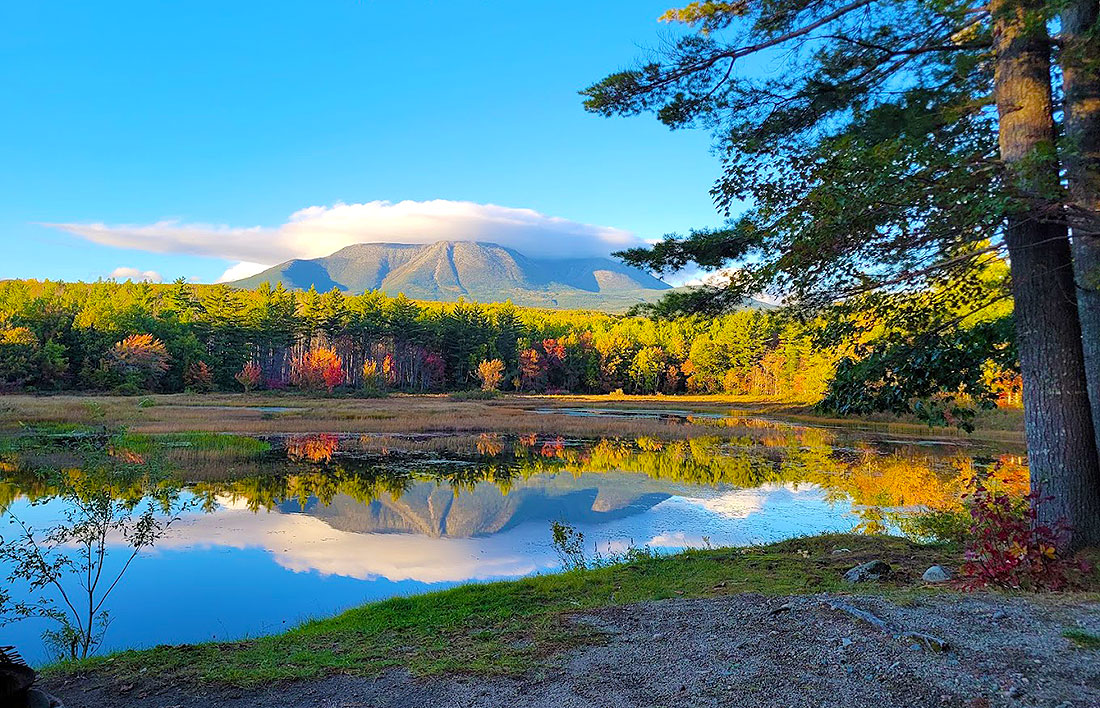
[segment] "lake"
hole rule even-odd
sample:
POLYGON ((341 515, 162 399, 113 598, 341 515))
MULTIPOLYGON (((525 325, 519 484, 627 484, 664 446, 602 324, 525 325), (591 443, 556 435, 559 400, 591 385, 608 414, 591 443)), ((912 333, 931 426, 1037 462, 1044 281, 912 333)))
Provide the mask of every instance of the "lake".
MULTIPOLYGON (((959 440, 906 440, 858 430, 814 428, 761 419, 683 415, 683 423, 699 433, 681 440, 568 439, 541 435, 309 435, 256 438, 186 435, 101 441, 111 455, 141 460, 156 454, 183 483, 184 498, 196 501, 155 547, 137 556, 106 604, 112 619, 100 650, 249 637, 274 632, 369 601, 454 586, 557 571, 561 563, 551 543, 550 524, 564 522, 584 534, 586 552, 607 557, 637 546, 668 553, 688 547, 755 544, 828 531, 882 532, 895 530, 898 519, 915 509, 954 504, 965 478, 977 469, 992 470, 1012 483, 1026 485, 1026 467, 1019 451, 959 440)), ((61 438, 48 453, 10 445, 0 472, 0 501, 20 520, 42 530, 67 511, 32 470, 51 465, 68 472, 74 463, 55 458, 77 442, 61 438)), ((0 628, 0 644, 15 644, 33 664, 48 660, 41 620, 26 620, 0 628)), ((576 415, 614 415, 622 413, 578 408, 576 415)), ((0 520, 5 536, 15 528, 0 520)))

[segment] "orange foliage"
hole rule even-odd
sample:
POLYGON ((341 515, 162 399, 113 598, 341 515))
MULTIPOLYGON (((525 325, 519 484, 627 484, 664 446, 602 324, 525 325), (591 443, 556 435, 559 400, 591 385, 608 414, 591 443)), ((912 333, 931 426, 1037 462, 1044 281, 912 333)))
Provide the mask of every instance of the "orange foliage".
POLYGON ((325 387, 330 394, 336 386, 344 383, 345 379, 342 361, 338 354, 333 350, 323 347, 318 347, 307 352, 295 360, 292 365, 290 379, 291 383, 305 390, 317 390, 325 387))
POLYGON ((485 360, 478 365, 477 372, 482 384, 482 390, 488 391, 497 390, 504 377, 504 363, 499 359, 485 360))
POLYGON ((331 434, 313 434, 288 438, 286 442, 287 458, 293 461, 330 462, 338 447, 338 437, 331 434))

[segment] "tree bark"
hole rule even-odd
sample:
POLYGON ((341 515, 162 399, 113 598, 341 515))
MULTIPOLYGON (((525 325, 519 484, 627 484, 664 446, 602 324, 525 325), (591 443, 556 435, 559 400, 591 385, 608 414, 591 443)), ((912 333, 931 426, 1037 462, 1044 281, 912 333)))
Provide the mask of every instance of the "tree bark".
POLYGON ((1084 354, 1097 446, 1100 450, 1100 2, 1096 0, 1074 0, 1063 9, 1061 17, 1063 46, 1060 58, 1063 75, 1065 148, 1063 152, 1069 187, 1068 213, 1071 230, 1079 315, 1083 334, 1084 354))
POLYGON ((1100 467, 1084 370, 1084 358, 1067 227, 1059 209, 1059 168, 1056 152, 1051 83, 1050 41, 1040 14, 1043 0, 996 0, 991 4, 995 61, 994 95, 999 113, 999 145, 1012 199, 1005 238, 1009 250, 1020 360, 1024 386, 1023 395, 1032 489, 1052 498, 1039 506, 1040 521, 1051 523, 1066 521, 1073 531, 1067 542, 1071 548, 1100 543, 1100 467))

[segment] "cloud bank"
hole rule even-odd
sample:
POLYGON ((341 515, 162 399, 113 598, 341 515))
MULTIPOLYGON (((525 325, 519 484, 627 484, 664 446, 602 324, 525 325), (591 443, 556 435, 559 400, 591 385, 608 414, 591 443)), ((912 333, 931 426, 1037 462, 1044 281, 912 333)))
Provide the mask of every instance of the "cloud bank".
POLYGON ((222 276, 222 281, 245 277, 271 265, 295 258, 318 258, 355 243, 380 242, 427 244, 442 240, 471 240, 495 242, 534 257, 552 258, 605 256, 616 250, 644 243, 629 231, 548 216, 533 210, 462 201, 434 200, 393 202, 385 201, 308 207, 292 214, 287 222, 277 227, 238 227, 167 220, 149 224, 58 223, 46 224, 102 245, 162 253, 175 253, 218 258, 239 262, 222 276))
POLYGON ((117 267, 109 275, 110 278, 123 281, 128 280, 139 282, 145 281, 155 283, 160 283, 163 279, 159 272, 151 270, 142 271, 138 269, 129 267, 117 267))

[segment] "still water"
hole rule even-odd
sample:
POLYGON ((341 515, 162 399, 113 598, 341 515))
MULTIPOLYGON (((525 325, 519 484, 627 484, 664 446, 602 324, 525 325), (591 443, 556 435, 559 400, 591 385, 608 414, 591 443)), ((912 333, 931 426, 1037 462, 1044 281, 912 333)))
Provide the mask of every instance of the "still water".
MULTIPOLYGON (((908 510, 954 504, 964 479, 977 468, 990 469, 1011 483, 1026 485, 1026 467, 1017 453, 955 441, 931 445, 848 430, 836 431, 742 419, 724 422, 737 430, 708 435, 714 420, 699 421, 699 435, 671 443, 652 440, 573 440, 543 436, 355 436, 320 435, 265 438, 262 448, 182 440, 164 442, 162 452, 194 504, 153 549, 141 552, 106 603, 112 618, 100 650, 248 637, 274 632, 372 600, 480 582, 556 571, 560 563, 550 542, 550 523, 562 521, 583 532, 589 551, 609 555, 640 545, 661 551, 766 542, 827 531, 886 532, 908 510)), ((43 530, 63 515, 65 507, 26 475, 31 462, 11 453, 0 470, 0 500, 14 517, 43 530)), ((0 628, 0 644, 16 644, 34 664, 48 660, 41 620, 26 620, 0 628)), ((10 533, 12 526, 0 520, 0 533, 10 533)))

